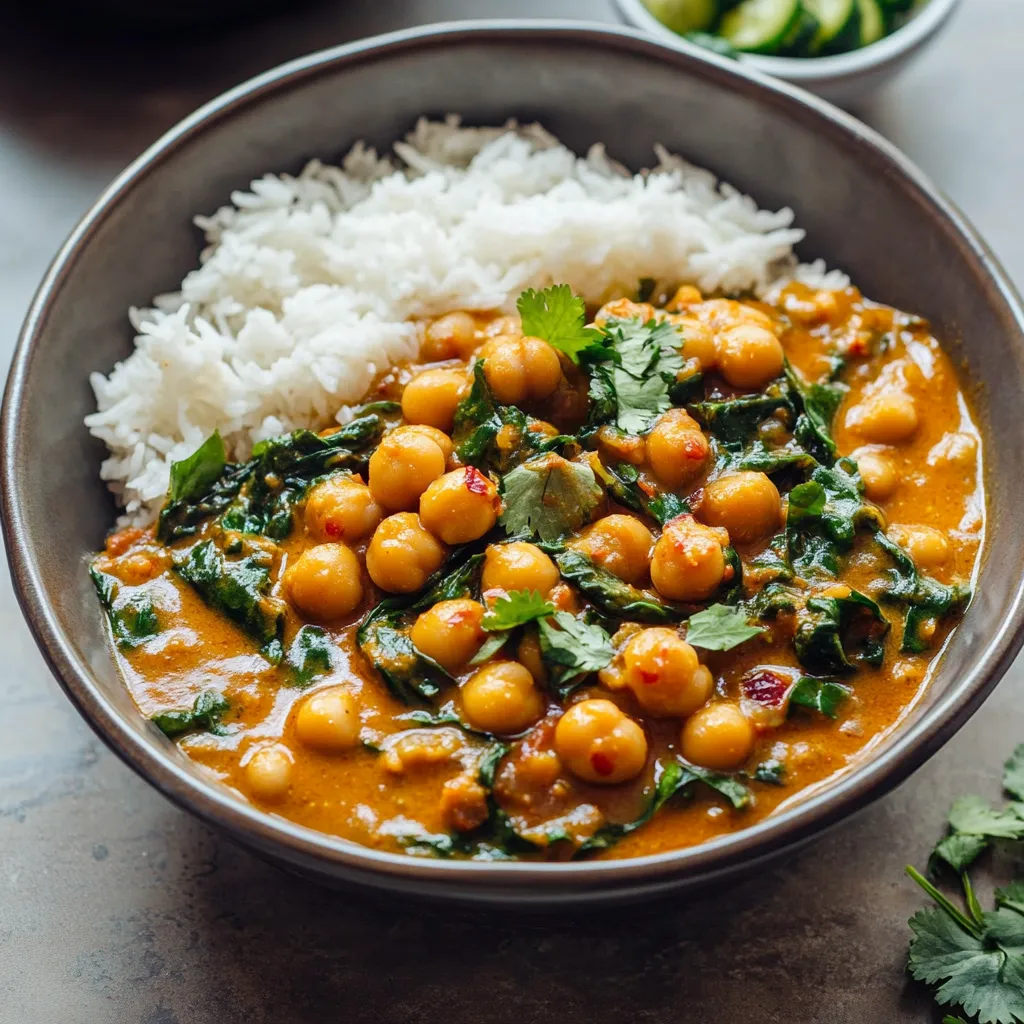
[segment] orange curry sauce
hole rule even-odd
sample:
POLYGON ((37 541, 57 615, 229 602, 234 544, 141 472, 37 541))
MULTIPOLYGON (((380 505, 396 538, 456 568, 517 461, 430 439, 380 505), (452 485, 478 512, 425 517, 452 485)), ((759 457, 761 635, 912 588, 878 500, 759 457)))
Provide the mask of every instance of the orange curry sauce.
MULTIPOLYGON (((421 725, 404 717, 417 708, 460 710, 460 688, 479 668, 462 666, 430 706, 405 704, 393 697, 355 642, 356 625, 386 594, 371 583, 364 564, 369 535, 350 545, 361 566, 362 597, 354 611, 330 622, 299 614, 281 576, 304 550, 323 539, 309 536, 301 501, 290 534, 280 542, 246 537, 247 551, 260 546, 272 567, 270 596, 286 601, 284 648, 310 620, 324 627, 335 649, 330 670, 305 687, 261 655, 258 644, 202 599, 172 568, 172 561, 220 528, 209 521, 194 535, 164 546, 149 527, 113 533, 95 567, 119 581, 118 601, 142 594, 154 607, 160 629, 142 643, 114 648, 128 686, 143 716, 191 707, 198 694, 212 688, 228 701, 221 732, 190 731, 176 742, 217 779, 268 813, 381 850, 429 854, 433 847, 409 842, 409 836, 472 833, 487 812, 475 772, 492 741, 454 725, 421 725), (295 727, 299 709, 314 694, 341 686, 358 714, 358 742, 336 750, 306 743, 295 727), (253 779, 251 760, 268 747, 275 749, 277 780, 253 779)), ((867 301, 853 288, 827 293, 792 284, 766 304, 705 300, 690 287, 664 305, 681 323, 700 324, 713 343, 751 309, 760 323, 767 317, 791 365, 808 381, 825 381, 842 358, 836 378, 848 388, 831 425, 839 455, 856 457, 886 534, 912 554, 923 577, 945 584, 971 585, 985 523, 979 436, 953 365, 922 320, 867 301)), ((860 531, 836 581, 795 580, 789 584, 829 598, 855 589, 877 600, 891 623, 880 667, 859 662, 855 671, 833 677, 852 691, 832 718, 808 708, 760 707, 751 679, 788 685, 800 674, 792 640, 797 625, 786 611, 762 623, 764 633, 724 652, 697 650, 714 681, 709 701, 739 707, 753 727, 753 747, 731 774, 746 786, 751 800, 740 809, 705 784, 690 785, 645 824, 595 856, 631 857, 688 846, 752 825, 871 754, 916 703, 959 611, 923 621, 926 651, 901 652, 904 608, 881 600, 881 582, 893 565, 867 531, 860 531), (756 780, 757 766, 780 766, 778 784, 756 780)), ((541 712, 536 724, 505 739, 510 748, 496 767, 493 798, 521 833, 537 835, 553 820, 568 839, 514 856, 564 858, 605 824, 635 820, 651 799, 654 764, 679 757, 681 718, 648 713, 629 687, 615 682, 613 667, 587 678, 562 702, 537 678, 541 712), (555 725, 567 706, 589 698, 609 699, 642 728, 648 746, 643 769, 631 779, 611 785, 586 781, 560 760, 554 748, 555 725)), ((380 379, 366 400, 401 399, 405 385, 426 367, 465 369, 468 384, 474 352, 489 339, 520 334, 518 318, 473 315, 474 338, 462 356, 395 368, 380 379)), ((553 396, 523 403, 528 413, 568 434, 586 417, 586 378, 562 355, 563 379, 553 396)), ((634 464, 648 490, 664 489, 645 462, 643 439, 605 429, 569 459, 634 464)), ((772 538, 732 544, 744 564, 744 595, 752 598, 766 576, 754 563, 772 538)), ((701 521, 706 487, 717 471, 712 456, 698 475, 677 489, 701 521)), ((718 373, 705 355, 704 396, 727 397, 762 390, 729 386, 718 373)), ((562 581, 549 593, 554 607, 582 614, 589 602, 562 581)), ((629 513, 658 537, 663 526, 605 497, 591 517, 629 513)), ((759 434, 769 447, 787 442, 793 425, 783 417, 761 425, 759 434)), ((642 320, 665 312, 621 299, 603 313, 642 320)), ((617 651, 643 627, 603 619, 617 651)), ((775 536, 784 528, 791 477, 781 474, 782 504, 775 536)), ((426 330, 424 357, 450 354, 426 330)), ((528 626, 494 658, 513 658, 528 626)), ((636 586, 658 599, 647 571, 636 586)), ((478 546, 506 539, 498 526, 478 546)), ((535 657, 522 659, 543 677, 535 657)), ((487 845, 477 855, 496 856, 487 845)))

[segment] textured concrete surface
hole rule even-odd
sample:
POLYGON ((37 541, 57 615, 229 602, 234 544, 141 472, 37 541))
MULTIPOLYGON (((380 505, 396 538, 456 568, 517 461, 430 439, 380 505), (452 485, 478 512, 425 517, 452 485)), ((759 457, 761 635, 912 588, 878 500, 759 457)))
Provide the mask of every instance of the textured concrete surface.
MULTIPOLYGON (((494 1024, 548 1020, 772 1024, 861 1024, 937 1020, 924 994, 903 975, 908 915, 922 902, 900 872, 907 861, 923 862, 952 796, 970 789, 995 794, 999 764, 1023 733, 1024 674, 1019 664, 962 734, 900 790, 779 867, 725 891, 664 902, 640 915, 524 923, 474 920, 363 902, 292 879, 239 851, 164 802, 102 747, 65 701, 30 640, 5 577, 0 582, 0 724, 0 1021, 4 1024, 128 1022, 143 1024, 286 1024, 318 1020, 494 1024)), ((334 0, 225 35, 207 32, 185 41, 61 36, 54 23, 37 30, 0 23, 0 343, 8 354, 32 291, 60 241, 103 184, 147 143, 198 103, 245 76, 310 49, 408 24, 470 14, 564 15, 611 19, 609 0, 334 0)), ((1017 193, 1024 152, 1024 0, 968 0, 952 27, 920 64, 858 112, 909 152, 975 221, 1018 280, 1024 280, 1024 210, 1017 193)))

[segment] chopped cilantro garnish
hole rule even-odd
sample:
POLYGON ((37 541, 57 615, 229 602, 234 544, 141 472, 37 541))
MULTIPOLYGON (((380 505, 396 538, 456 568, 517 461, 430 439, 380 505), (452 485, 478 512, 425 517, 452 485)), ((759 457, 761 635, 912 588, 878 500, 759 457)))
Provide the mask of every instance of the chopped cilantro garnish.
POLYGON ((506 595, 498 598, 482 619, 482 628, 489 632, 505 631, 552 615, 556 608, 536 591, 511 591, 506 595))
POLYGON ((687 641, 706 650, 723 651, 733 649, 746 641, 763 633, 763 629, 749 625, 745 612, 740 608, 719 604, 714 604, 690 617, 687 634, 687 641))
POLYGON ((582 353, 602 348, 602 331, 586 326, 586 311, 583 298, 574 295, 568 285, 562 284, 549 287, 540 292, 531 289, 523 292, 516 303, 521 318, 524 335, 541 338, 566 355, 578 366, 582 353))
POLYGON ((566 460, 552 452, 524 463, 504 476, 501 486, 505 509, 500 522, 510 535, 535 534, 546 542, 554 542, 583 525, 601 500, 603 493, 590 466, 566 460))
POLYGON ((566 612, 556 612, 552 617, 540 620, 540 644, 542 657, 552 670, 552 682, 560 697, 565 697, 587 676, 604 668, 611 662, 614 652, 608 633, 598 625, 588 623, 566 612))

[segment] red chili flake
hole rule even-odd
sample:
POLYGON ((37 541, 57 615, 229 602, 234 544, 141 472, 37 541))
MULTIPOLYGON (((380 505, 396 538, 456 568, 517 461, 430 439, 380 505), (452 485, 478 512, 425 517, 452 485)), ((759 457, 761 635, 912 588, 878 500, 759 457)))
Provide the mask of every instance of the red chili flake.
POLYGON ((324 531, 328 536, 336 538, 342 535, 342 527, 337 523, 332 520, 327 520, 324 525, 324 531))
POLYGON ((659 672, 642 669, 640 669, 639 673, 641 680, 644 684, 653 684, 659 681, 660 676, 659 672))
POLYGON ((474 467, 467 467, 465 474, 465 487, 471 492, 477 494, 488 494, 490 487, 490 482, 481 472, 474 467))
POLYGON ((608 755, 599 751, 592 754, 590 758, 591 764, 595 771, 602 776, 610 776, 614 771, 614 762, 608 755))
POLYGON ((785 676, 769 670, 762 669, 746 674, 741 681, 741 687, 743 694, 747 699, 767 707, 778 707, 783 703, 792 682, 785 676))
POLYGON ((683 446, 683 454, 687 459, 696 460, 702 460, 707 456, 708 447, 702 436, 699 440, 696 436, 687 438, 683 446))

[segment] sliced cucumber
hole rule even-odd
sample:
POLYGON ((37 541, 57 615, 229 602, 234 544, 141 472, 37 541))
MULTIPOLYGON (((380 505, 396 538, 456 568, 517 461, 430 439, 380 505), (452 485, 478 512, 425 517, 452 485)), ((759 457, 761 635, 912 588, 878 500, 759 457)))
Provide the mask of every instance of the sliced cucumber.
POLYGON ((857 48, 860 43, 860 11, 857 0, 803 0, 806 6, 819 22, 819 26, 810 48, 812 54, 823 54, 843 52, 857 48))
POLYGON ((719 0, 643 0, 644 4, 653 16, 666 27, 681 35, 692 31, 705 31, 713 25, 720 13, 719 0))
POLYGON ((737 50, 754 53, 775 54, 786 43, 797 24, 801 21, 804 10, 800 0, 745 0, 727 13, 722 20, 718 33, 737 50))
POLYGON ((778 51, 779 55, 802 57, 809 56, 811 47, 819 28, 819 23, 816 18, 807 8, 802 6, 801 14, 794 22, 786 38, 781 43, 778 51))
POLYGON ((878 0, 858 0, 860 20, 859 33, 859 47, 868 46, 884 37, 886 33, 886 21, 885 16, 878 0))

